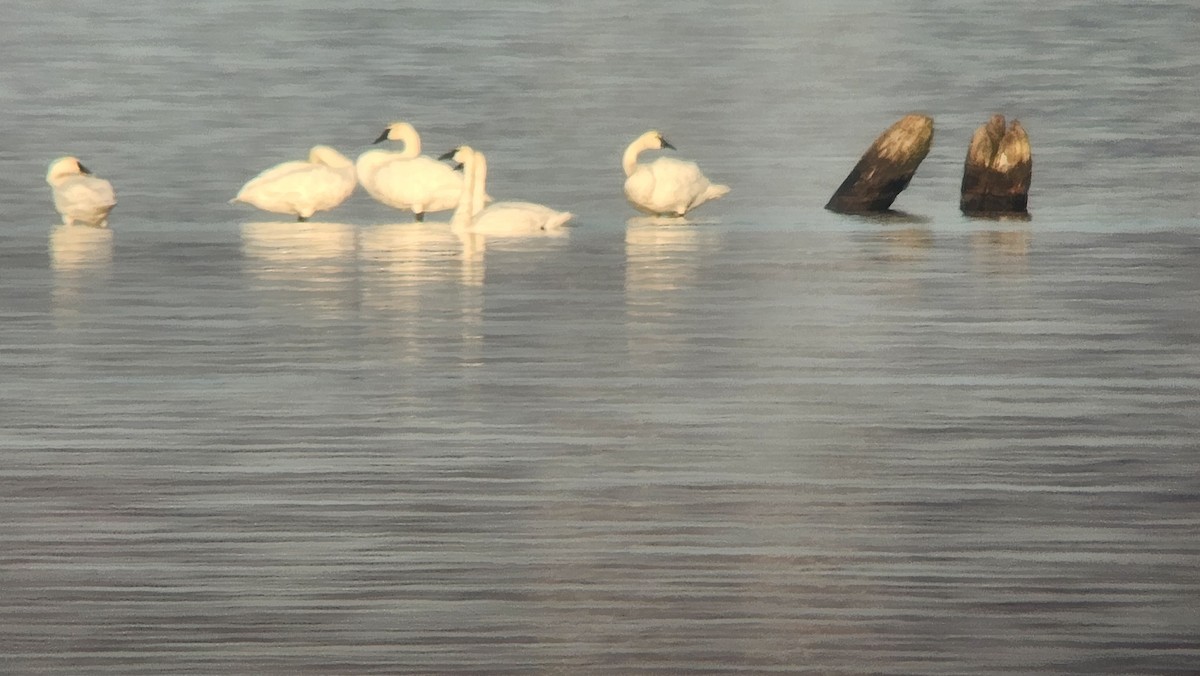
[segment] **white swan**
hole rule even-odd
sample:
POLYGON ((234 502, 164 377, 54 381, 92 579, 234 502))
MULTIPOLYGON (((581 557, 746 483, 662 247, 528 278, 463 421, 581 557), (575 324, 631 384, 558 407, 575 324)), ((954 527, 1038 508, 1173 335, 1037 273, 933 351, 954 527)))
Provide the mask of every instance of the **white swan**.
POLYGON ((624 152, 622 163, 626 178, 624 189, 628 201, 638 210, 653 215, 682 216, 703 203, 720 198, 731 190, 728 186, 711 183, 703 174, 695 163, 671 158, 659 158, 648 164, 637 164, 638 155, 644 150, 669 148, 676 149, 654 130, 645 133, 632 142, 624 152))
POLYGON ((355 164, 331 147, 319 145, 311 149, 307 160, 288 161, 267 169, 245 184, 231 202, 244 202, 269 212, 295 215, 299 221, 305 221, 316 212, 329 210, 339 205, 351 195, 356 185, 355 164))
POLYGON ((71 225, 75 223, 96 227, 107 227, 107 216, 116 205, 115 193, 109 181, 96 177, 74 157, 66 156, 55 160, 50 164, 46 179, 52 189, 55 208, 62 217, 64 225, 71 225))
POLYGON ((561 212, 539 204, 527 202, 496 202, 485 208, 487 164, 486 157, 468 146, 462 146, 444 155, 441 159, 452 159, 464 166, 464 176, 467 183, 451 221, 452 226, 479 234, 495 236, 520 236, 559 231, 574 216, 569 212, 561 212))
POLYGON ((360 184, 373 198, 390 207, 413 212, 416 221, 423 221, 425 213, 452 209, 457 205, 464 183, 464 178, 448 166, 429 157, 420 155, 421 143, 418 133, 410 123, 393 121, 373 143, 379 143, 385 140, 398 141, 404 143, 404 150, 400 152, 377 150, 368 151, 359 156, 356 162, 360 184))

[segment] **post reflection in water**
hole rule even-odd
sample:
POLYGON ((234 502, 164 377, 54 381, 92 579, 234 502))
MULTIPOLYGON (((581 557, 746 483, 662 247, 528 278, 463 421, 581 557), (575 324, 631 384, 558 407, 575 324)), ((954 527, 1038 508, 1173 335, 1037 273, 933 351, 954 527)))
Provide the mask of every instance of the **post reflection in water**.
POLYGON ((974 262, 980 270, 992 273, 1021 275, 1028 272, 1028 256, 1032 246, 1032 231, 1027 227, 1008 230, 993 229, 976 231, 971 235, 971 248, 974 262))
POLYGON ((879 231, 878 239, 885 245, 879 254, 880 259, 898 262, 905 261, 919 261, 925 259, 928 255, 935 242, 932 231, 928 227, 912 226, 910 227, 886 228, 879 231))

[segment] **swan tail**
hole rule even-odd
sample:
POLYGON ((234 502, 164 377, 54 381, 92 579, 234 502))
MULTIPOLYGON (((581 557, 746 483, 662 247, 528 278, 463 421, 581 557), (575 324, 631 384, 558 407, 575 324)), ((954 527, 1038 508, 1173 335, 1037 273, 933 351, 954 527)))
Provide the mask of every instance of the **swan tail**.
POLYGON ((568 222, 574 218, 574 214, 570 212, 560 212, 546 223, 544 227, 545 230, 555 230, 564 227, 568 222))
POLYGON ((707 188, 704 194, 704 201, 709 201, 718 199, 730 192, 731 188, 727 185, 713 184, 707 188))

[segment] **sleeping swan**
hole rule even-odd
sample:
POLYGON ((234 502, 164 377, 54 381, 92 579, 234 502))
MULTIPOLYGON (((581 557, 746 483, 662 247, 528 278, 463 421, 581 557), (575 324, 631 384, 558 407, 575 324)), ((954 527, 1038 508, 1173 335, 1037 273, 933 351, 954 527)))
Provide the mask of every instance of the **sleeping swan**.
POLYGON ((392 122, 373 143, 379 143, 385 140, 400 141, 405 145, 403 151, 370 150, 359 156, 356 162, 359 180, 364 189, 376 200, 390 207, 413 212, 416 221, 423 221, 425 212, 436 212, 455 208, 464 184, 464 178, 448 166, 421 154, 421 140, 415 128, 407 122, 392 122))
POLYGON ((479 234, 495 236, 518 236, 540 234, 561 229, 574 215, 568 212, 561 212, 539 204, 527 202, 498 202, 484 208, 486 189, 487 161, 483 154, 467 146, 461 146, 443 155, 440 159, 451 159, 463 165, 466 185, 450 223, 453 227, 479 234))
POLYGON ((676 149, 657 131, 648 131, 632 142, 624 152, 622 163, 627 178, 624 185, 625 194, 629 202, 638 210, 653 215, 676 216, 681 217, 691 210, 708 201, 718 199, 730 191, 728 186, 710 183, 695 163, 662 157, 648 164, 637 164, 637 157, 644 149, 676 149))
POLYGON ((285 162, 264 171, 244 185, 232 202, 244 202, 269 212, 296 215, 298 221, 305 221, 316 212, 332 209, 340 204, 351 195, 356 185, 355 167, 350 160, 331 147, 320 145, 312 147, 307 161, 302 160, 285 162))
POLYGON ((63 219, 64 226, 76 223, 96 227, 107 227, 107 217, 116 204, 115 194, 111 184, 107 181, 96 177, 74 157, 69 156, 57 159, 50 164, 46 179, 52 190, 55 207, 63 219))

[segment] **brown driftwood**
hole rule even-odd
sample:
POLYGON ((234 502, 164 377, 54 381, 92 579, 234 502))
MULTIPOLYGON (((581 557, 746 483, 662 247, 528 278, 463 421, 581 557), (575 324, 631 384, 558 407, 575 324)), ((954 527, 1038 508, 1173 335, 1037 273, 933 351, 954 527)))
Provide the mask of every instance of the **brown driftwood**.
POLYGON ((995 114, 987 123, 976 130, 967 152, 961 189, 960 209, 968 215, 1026 214, 1032 170, 1031 143, 1021 124, 1015 119, 1006 127, 1004 115, 995 114))
POLYGON ((888 211, 896 198, 908 185, 918 167, 929 152, 933 135, 933 118, 920 114, 909 114, 898 121, 877 138, 826 204, 826 208, 835 212, 856 214, 888 211))

